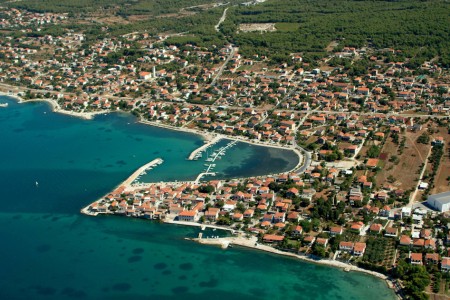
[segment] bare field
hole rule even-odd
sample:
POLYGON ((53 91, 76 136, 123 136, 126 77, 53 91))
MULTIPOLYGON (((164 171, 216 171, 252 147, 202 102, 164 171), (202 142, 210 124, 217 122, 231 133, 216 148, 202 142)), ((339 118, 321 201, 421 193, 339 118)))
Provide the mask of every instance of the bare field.
POLYGON ((397 150, 398 146, 392 142, 391 138, 388 138, 381 152, 388 154, 387 160, 385 161, 385 165, 377 175, 376 180, 377 185, 380 186, 386 182, 391 175, 395 180, 392 184, 397 187, 406 190, 414 188, 417 183, 418 175, 419 177, 420 168, 431 146, 429 145, 420 144, 416 142, 417 138, 423 132, 407 132, 400 136, 406 136, 406 145, 402 155, 398 154, 397 150), (394 155, 398 157, 398 163, 390 162, 389 159, 394 155))
POLYGON ((129 24, 130 22, 123 18, 119 16, 110 15, 112 16, 98 17, 93 17, 91 20, 98 23, 103 24, 111 25, 120 24, 129 24))
POLYGON ((276 31, 275 23, 248 23, 244 24, 240 24, 239 26, 239 30, 243 32, 263 31, 267 32, 271 32, 276 31))

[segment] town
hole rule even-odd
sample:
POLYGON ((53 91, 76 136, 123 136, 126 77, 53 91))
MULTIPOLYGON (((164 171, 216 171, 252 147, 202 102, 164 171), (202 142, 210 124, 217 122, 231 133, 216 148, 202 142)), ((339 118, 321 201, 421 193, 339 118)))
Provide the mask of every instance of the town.
MULTIPOLYGON (((337 43, 325 58, 306 62, 300 53, 293 53, 288 62, 277 62, 256 54, 250 57, 240 55, 238 45, 226 44, 221 47, 204 48, 190 43, 180 44, 170 43, 171 34, 157 36, 142 32, 107 37, 91 43, 84 33, 66 30, 62 35, 8 37, 0 41, 0 90, 25 100, 50 99, 63 110, 80 113, 127 111, 149 124, 294 150, 301 156, 302 167, 283 174, 238 179, 164 183, 124 184, 82 210, 88 215, 111 214, 226 229, 283 251, 346 263, 398 278, 398 294, 421 295, 422 290, 442 294, 448 291, 450 263, 450 110, 449 71, 430 60, 416 67, 397 49, 356 48, 345 45, 345 41, 337 43), (416 265, 427 266, 423 269, 410 268, 416 265)), ((68 14, 39 14, 17 9, 2 10, 0 29, 18 28, 26 32, 29 26, 45 27, 65 22, 68 14)))

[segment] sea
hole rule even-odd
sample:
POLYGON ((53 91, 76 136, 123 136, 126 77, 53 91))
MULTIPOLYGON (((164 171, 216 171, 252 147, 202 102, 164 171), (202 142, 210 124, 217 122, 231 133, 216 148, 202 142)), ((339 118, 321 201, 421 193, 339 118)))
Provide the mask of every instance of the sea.
MULTIPOLYGON (((176 181, 193 180, 205 167, 207 152, 197 162, 186 159, 192 151, 204 143, 200 136, 141 124, 131 114, 117 113, 97 116, 91 121, 52 112, 48 104, 41 102, 19 104, 12 98, 0 96, 0 103, 9 103, 8 107, 0 109, 0 299, 255 299, 394 299, 394 295, 383 280, 361 273, 345 272, 339 269, 300 261, 295 259, 237 247, 224 250, 214 246, 200 245, 185 239, 197 236, 201 229, 116 216, 91 217, 80 214, 80 209, 113 189, 139 167, 157 157, 165 160, 139 179, 143 182, 176 181)), ((216 179, 224 179, 262 175, 290 170, 298 164, 298 157, 290 151, 238 143, 215 163, 216 179)), ((222 236, 228 234, 221 231, 204 230, 204 236, 222 236)), ((231 141, 222 140, 208 151, 213 152, 231 141)))

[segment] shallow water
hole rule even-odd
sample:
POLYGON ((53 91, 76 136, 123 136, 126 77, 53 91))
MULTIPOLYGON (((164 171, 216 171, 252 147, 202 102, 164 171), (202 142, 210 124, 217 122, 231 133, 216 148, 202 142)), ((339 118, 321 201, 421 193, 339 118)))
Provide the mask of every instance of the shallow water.
MULTIPOLYGON (((52 113, 45 103, 19 104, 7 99, 10 104, 8 108, 0 108, 0 161, 0 234, 2 241, 0 249, 0 299, 176 299, 208 299, 212 297, 222 299, 391 299, 393 295, 384 282, 364 274, 346 273, 340 270, 239 248, 224 250, 214 247, 199 245, 183 239, 198 235, 198 229, 112 216, 92 218, 79 214, 80 208, 109 191, 140 166, 157 157, 162 157, 166 162, 150 171, 148 177, 153 181, 193 179, 203 168, 204 161, 189 162, 186 158, 190 152, 203 143, 198 136, 137 124, 131 115, 121 114, 103 115, 89 121, 52 113)), ((297 160, 275 150, 241 144, 228 151, 217 165, 217 170, 224 176, 248 176, 270 171, 279 172, 296 164, 297 160), (272 155, 281 160, 275 164, 268 164, 272 155)), ((225 233, 208 231, 205 235, 220 235, 225 233)))

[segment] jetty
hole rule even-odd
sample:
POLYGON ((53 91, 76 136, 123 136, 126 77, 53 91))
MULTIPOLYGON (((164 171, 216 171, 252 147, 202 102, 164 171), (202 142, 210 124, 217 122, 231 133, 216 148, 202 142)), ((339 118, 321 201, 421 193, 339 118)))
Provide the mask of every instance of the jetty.
POLYGON ((193 160, 197 157, 198 159, 198 155, 211 146, 215 144, 222 139, 222 136, 218 136, 220 135, 216 136, 212 139, 209 141, 208 141, 202 146, 196 149, 189 155, 188 160, 193 160))
POLYGON ((201 173, 197 176, 197 177, 194 182, 196 184, 198 184, 202 177, 208 175, 214 176, 216 175, 215 172, 203 172, 201 173))
POLYGON ((225 146, 220 148, 219 150, 212 155, 211 156, 207 161, 211 163, 206 165, 207 169, 203 172, 198 175, 195 181, 196 184, 198 184, 202 177, 206 175, 216 176, 216 172, 212 172, 212 169, 217 165, 213 163, 220 157, 220 156, 225 155, 226 150, 232 147, 237 144, 238 141, 234 140, 233 140, 225 146))
POLYGON ((157 158, 148 163, 144 165, 138 169, 129 177, 122 183, 122 186, 126 188, 124 189, 130 188, 133 182, 142 174, 147 170, 153 166, 158 165, 163 163, 163 159, 159 158, 157 158))

